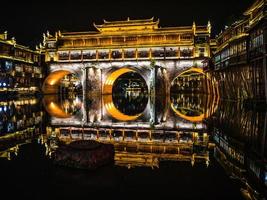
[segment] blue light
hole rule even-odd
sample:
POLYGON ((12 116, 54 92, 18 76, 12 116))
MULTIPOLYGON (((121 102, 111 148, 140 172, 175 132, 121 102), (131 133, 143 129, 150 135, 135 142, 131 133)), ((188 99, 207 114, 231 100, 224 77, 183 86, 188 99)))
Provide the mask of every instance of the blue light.
POLYGON ((0 112, 2 112, 2 107, 0 107, 0 112))
POLYGON ((8 61, 5 62, 5 67, 8 72, 12 67, 12 62, 8 61))
POLYGON ((6 86, 6 83, 3 83, 3 86, 6 86))
POLYGON ((0 86, 2 86, 2 83, 0 81, 0 86))
POLYGON ((7 107, 5 105, 4 107, 4 111, 7 111, 7 107))

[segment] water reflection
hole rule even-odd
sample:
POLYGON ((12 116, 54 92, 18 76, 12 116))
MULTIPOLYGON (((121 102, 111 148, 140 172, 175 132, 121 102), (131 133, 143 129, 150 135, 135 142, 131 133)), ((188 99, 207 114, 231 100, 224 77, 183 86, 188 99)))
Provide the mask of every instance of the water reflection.
POLYGON ((69 118, 73 116, 79 115, 80 112, 82 107, 82 102, 81 97, 77 96, 70 96, 66 97, 51 95, 45 95, 43 99, 43 103, 46 110, 49 114, 51 117, 62 118, 69 118))
POLYGON ((233 102, 220 102, 218 111, 208 120, 210 129, 216 145, 214 153, 214 156, 219 163, 223 166, 226 171, 232 178, 237 179, 241 182, 242 186, 241 190, 244 195, 249 195, 256 199, 260 199, 266 194, 267 180, 267 136, 266 138, 267 130, 266 131, 267 123, 267 114, 266 110, 257 110, 248 108, 241 103, 233 102))
POLYGON ((145 109, 148 103, 148 96, 140 92, 136 92, 128 91, 130 92, 125 92, 125 94, 123 95, 112 95, 112 100, 116 108, 121 112, 127 115, 136 115, 142 113, 145 109))
POLYGON ((30 142, 32 138, 42 133, 43 131, 43 127, 44 117, 42 109, 42 104, 40 104, 39 100, 34 98, 31 99, 23 98, 20 99, 7 101, 1 101, 0 104, 0 157, 5 157, 10 160, 12 155, 17 155, 20 145, 30 142))
POLYGON ((210 98, 209 96, 203 95, 198 95, 180 94, 178 95, 172 95, 171 98, 171 107, 174 112, 180 117, 186 120, 193 122, 201 122, 205 119, 209 118, 216 110, 217 109, 218 99, 216 98, 210 98))
MULTIPOLYGON (((213 105, 216 101, 209 100, 207 97, 199 97, 201 100, 192 96, 178 96, 172 97, 168 100, 161 97, 154 98, 149 96, 140 94, 130 95, 126 93, 123 97, 120 92, 120 95, 106 95, 102 97, 97 102, 97 96, 91 99, 87 99, 83 102, 84 114, 83 119, 72 120, 65 120, 52 119, 51 126, 48 130, 48 134, 54 134, 62 142, 67 144, 75 140, 94 140, 106 143, 113 144, 115 148, 115 164, 119 166, 124 166, 128 168, 139 166, 159 167, 161 160, 187 161, 193 165, 196 163, 202 163, 208 167, 210 161, 209 154, 210 142, 206 127, 203 121, 206 116, 206 109, 210 111, 206 106, 217 107, 213 105), (182 113, 178 116, 176 112, 180 105, 185 110, 189 110, 195 108, 200 110, 201 119, 197 121, 191 119, 192 114, 178 110, 182 113), (77 124, 83 120, 83 123, 77 127, 77 124)), ((50 147, 51 155, 56 150, 52 147, 50 147)))
MULTIPOLYGON (((207 96, 183 95, 176 95, 169 98, 153 97, 136 93, 135 94, 97 96, 90 98, 75 96, 46 96, 42 99, 23 99, 0 102, 0 157, 10 160, 14 159, 21 154, 24 145, 31 145, 35 138, 45 150, 44 156, 49 160, 53 158, 53 154, 60 144, 66 144, 78 140, 94 140, 106 144, 112 144, 115 150, 114 161, 116 167, 120 170, 129 168, 146 167, 159 170, 165 162, 176 161, 194 166, 191 171, 195 170, 199 166, 204 166, 211 171, 216 164, 220 164, 232 180, 228 180, 227 184, 234 180, 238 182, 243 195, 266 196, 267 178, 266 158, 267 154, 267 139, 266 135, 267 119, 267 112, 263 110, 255 110, 247 108, 242 103, 226 102, 218 102, 218 99, 214 99, 207 96)), ((216 168, 217 169, 219 177, 225 175, 216 168)))

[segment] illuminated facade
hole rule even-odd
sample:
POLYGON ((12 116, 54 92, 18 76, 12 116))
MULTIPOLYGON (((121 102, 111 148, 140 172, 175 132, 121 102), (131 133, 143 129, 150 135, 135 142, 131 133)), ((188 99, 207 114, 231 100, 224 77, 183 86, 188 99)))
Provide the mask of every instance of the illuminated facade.
POLYGON ((40 90, 43 78, 43 72, 41 66, 41 54, 35 51, 31 50, 27 47, 17 44, 14 38, 8 39, 7 31, 6 33, 0 34, 0 93, 17 94, 24 94, 40 92, 40 90))
MULTIPOLYGON (((194 22, 192 26, 182 27, 173 27, 163 28, 159 27, 159 20, 150 19, 130 20, 129 18, 125 21, 106 21, 101 25, 94 24, 96 31, 84 32, 56 32, 54 36, 48 33, 44 35, 44 46, 42 50, 45 54, 45 61, 47 62, 49 74, 44 83, 43 89, 44 93, 57 93, 60 80, 67 74, 77 74, 81 81, 84 92, 108 94, 112 93, 112 87, 117 78, 126 73, 132 71, 142 75, 146 82, 150 93, 165 93, 169 93, 172 82, 180 73, 193 67, 203 69, 205 59, 210 57, 211 42, 210 38, 211 30, 211 26, 209 22, 207 26, 197 26, 194 22)), ((203 80, 206 89, 208 84, 203 80)), ((215 91, 207 91, 207 93, 211 93, 215 91)))
POLYGON ((266 1, 262 0, 257 0, 244 14, 243 19, 235 22, 228 27, 216 38, 217 42, 218 48, 213 58, 214 62, 214 69, 212 69, 212 76, 218 81, 220 96, 227 99, 253 99, 259 101, 267 101, 267 80, 266 57, 266 34, 267 36, 266 27, 266 1))

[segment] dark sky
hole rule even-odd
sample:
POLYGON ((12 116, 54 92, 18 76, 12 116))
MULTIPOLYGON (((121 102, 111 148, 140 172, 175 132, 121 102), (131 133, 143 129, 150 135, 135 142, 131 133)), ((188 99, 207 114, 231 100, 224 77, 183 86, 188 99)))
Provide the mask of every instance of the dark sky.
POLYGON ((248 6, 252 4, 254 0, 233 0, 229 1, 219 0, 156 0, 111 0, 107 1, 99 0, 67 0, 60 2, 50 0, 42 1, 32 0, 24 1, 22 0, 17 3, 11 0, 1 1, 0 19, 0 32, 8 30, 10 36, 14 36, 20 44, 34 46, 42 40, 42 33, 48 30, 52 33, 58 30, 77 31, 83 31, 94 30, 92 23, 101 24, 103 19, 110 20, 122 20, 128 17, 132 19, 149 18, 153 16, 160 19, 160 26, 170 26, 191 25, 194 20, 198 24, 206 24, 209 19, 213 27, 212 31, 214 35, 218 33, 226 23, 237 17, 241 16, 243 12, 248 6))

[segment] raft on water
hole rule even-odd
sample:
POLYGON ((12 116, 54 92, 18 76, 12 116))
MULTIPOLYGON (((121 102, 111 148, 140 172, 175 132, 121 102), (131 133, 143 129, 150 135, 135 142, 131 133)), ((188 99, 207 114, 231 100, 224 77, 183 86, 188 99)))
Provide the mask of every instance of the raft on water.
POLYGON ((68 167, 82 169, 95 169, 101 166, 114 162, 114 146, 110 144, 105 144, 92 140, 80 140, 78 141, 74 141, 67 145, 63 145, 59 146, 55 152, 54 161, 55 164, 68 167))

